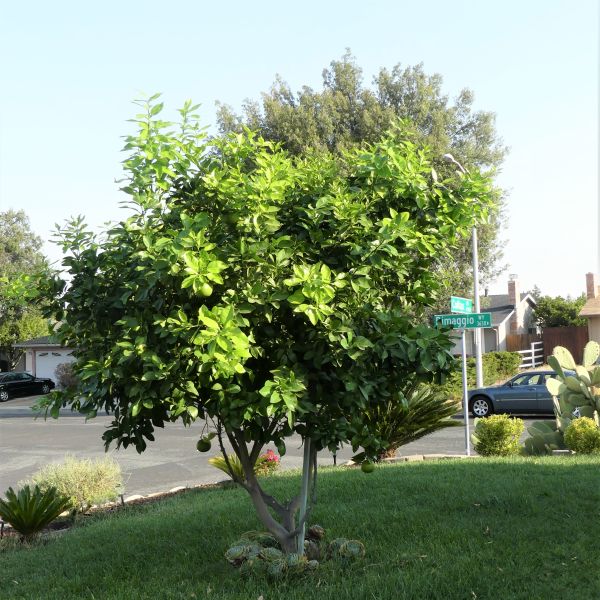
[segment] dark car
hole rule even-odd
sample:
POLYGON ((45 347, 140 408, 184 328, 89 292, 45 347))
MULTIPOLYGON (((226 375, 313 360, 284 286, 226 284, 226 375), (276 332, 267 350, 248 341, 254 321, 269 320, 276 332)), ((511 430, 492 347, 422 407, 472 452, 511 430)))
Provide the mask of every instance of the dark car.
POLYGON ((7 401, 9 398, 17 396, 26 396, 38 394, 48 394, 55 386, 54 382, 50 379, 46 378, 36 378, 25 372, 10 372, 8 373, 0 373, 0 402, 7 401))
POLYGON ((495 412, 502 413, 516 412, 525 413, 553 413, 553 400, 545 385, 547 379, 556 375, 553 371, 531 371, 518 374, 502 384, 472 390, 468 391, 469 409, 474 417, 484 417, 495 412))

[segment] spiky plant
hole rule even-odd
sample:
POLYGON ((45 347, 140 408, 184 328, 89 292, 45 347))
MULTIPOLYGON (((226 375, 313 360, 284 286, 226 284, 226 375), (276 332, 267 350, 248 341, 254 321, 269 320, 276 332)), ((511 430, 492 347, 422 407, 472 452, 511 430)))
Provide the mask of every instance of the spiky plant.
POLYGON ((28 485, 26 485, 16 493, 11 486, 6 493, 6 499, 0 499, 0 517, 11 525, 21 536, 22 541, 30 541, 69 507, 69 499, 59 494, 55 487, 43 491, 36 485, 33 489, 28 485))
POLYGON ((244 470, 240 459, 234 454, 227 455, 227 460, 222 456, 217 456, 209 458, 208 461, 212 466, 219 469, 225 473, 235 481, 238 482, 245 480, 244 470))
MULTIPOLYGON (((404 390, 397 392, 395 396, 388 401, 375 405, 369 405, 365 419, 369 420, 373 429, 377 431, 378 436, 389 444, 387 448, 379 458, 393 457, 400 447, 443 428, 461 426, 462 422, 451 418, 460 411, 461 403, 448 397, 443 391, 427 385, 410 382, 404 390)), ((364 458, 364 452, 353 457, 354 462, 361 462, 364 458)))

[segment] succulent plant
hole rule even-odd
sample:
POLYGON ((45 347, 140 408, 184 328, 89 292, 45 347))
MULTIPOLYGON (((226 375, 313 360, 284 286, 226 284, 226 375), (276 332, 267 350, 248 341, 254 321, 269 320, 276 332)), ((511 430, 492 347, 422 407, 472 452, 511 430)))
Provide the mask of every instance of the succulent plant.
POLYGON ((319 562, 316 560, 309 560, 306 565, 307 569, 313 571, 319 568, 319 562))
POLYGON ((279 544, 273 535, 268 533, 262 532, 252 540, 257 544, 263 547, 277 548, 279 544))
POLYGON ((268 562, 271 562, 283 559, 283 553, 279 549, 272 547, 264 547, 260 552, 260 558, 268 562))
POLYGON ((565 448, 564 433, 574 419, 581 417, 588 417, 594 420, 597 426, 600 426, 600 365, 596 364, 600 354, 600 345, 594 341, 589 341, 584 348, 582 367, 576 364, 571 354, 566 348, 559 346, 554 348, 553 355, 548 358, 548 363, 556 373, 556 377, 547 379, 546 385, 554 400, 554 410, 556 417, 556 423, 554 427, 546 423, 535 423, 527 429, 531 436, 524 442, 524 454, 549 454, 555 449, 565 448))
POLYGON ((315 524, 310 527, 307 532, 307 538, 312 540, 319 541, 323 539, 325 535, 325 531, 323 527, 319 525, 315 524))
POLYGON ((274 579, 281 579, 285 575, 287 567, 285 560, 277 560, 267 564, 266 572, 268 576, 274 579))
POLYGON ((327 556, 330 558, 335 558, 339 557, 339 553, 340 549, 348 540, 345 538, 336 538, 330 542, 327 548, 327 556))
POLYGON ((226 560, 232 564, 237 565, 241 564, 246 558, 247 546, 243 545, 235 545, 226 550, 225 556, 226 560))
POLYGON ((365 553, 365 548, 361 541, 355 540, 349 540, 340 546, 338 553, 340 557, 346 559, 352 559, 352 560, 364 557, 365 553))
POLYGON ((305 555, 308 560, 321 560, 321 550, 319 544, 312 540, 309 539, 304 541, 304 551, 305 555))
POLYGON ((285 558, 286 566, 289 573, 294 574, 302 573, 306 568, 307 562, 308 562, 305 556, 302 556, 296 553, 289 553, 285 558))

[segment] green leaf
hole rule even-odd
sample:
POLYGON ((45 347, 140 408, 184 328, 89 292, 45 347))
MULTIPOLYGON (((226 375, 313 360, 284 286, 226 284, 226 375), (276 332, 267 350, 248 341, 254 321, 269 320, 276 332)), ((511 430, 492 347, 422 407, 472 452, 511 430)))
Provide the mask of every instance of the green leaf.
POLYGON ((185 387, 186 387, 186 391, 197 397, 198 395, 199 397, 199 393, 193 381, 187 381, 185 387))

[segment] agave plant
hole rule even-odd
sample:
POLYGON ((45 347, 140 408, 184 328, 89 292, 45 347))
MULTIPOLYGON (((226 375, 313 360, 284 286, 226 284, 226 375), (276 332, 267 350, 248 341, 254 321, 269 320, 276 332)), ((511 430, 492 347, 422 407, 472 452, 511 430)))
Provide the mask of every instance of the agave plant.
POLYGON ((6 500, 0 498, 0 517, 11 525, 20 534, 23 541, 29 541, 52 522, 64 511, 69 507, 69 499, 59 494, 54 486, 43 491, 36 485, 33 489, 28 485, 26 485, 16 493, 11 486, 6 493, 6 500))

